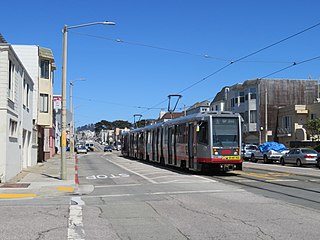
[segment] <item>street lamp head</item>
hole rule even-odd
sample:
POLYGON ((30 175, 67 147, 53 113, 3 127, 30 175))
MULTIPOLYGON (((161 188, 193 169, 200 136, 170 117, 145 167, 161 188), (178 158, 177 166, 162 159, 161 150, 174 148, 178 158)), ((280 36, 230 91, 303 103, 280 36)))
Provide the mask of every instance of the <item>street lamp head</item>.
POLYGON ((114 22, 106 21, 104 22, 102 22, 102 24, 107 25, 115 25, 115 23, 114 22))

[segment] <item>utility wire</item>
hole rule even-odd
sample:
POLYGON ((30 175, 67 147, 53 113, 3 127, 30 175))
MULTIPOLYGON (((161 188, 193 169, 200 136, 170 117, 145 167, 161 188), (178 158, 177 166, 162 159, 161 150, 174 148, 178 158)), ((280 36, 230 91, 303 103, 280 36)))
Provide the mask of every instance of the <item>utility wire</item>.
MULTIPOLYGON (((288 40, 304 33, 310 30, 319 26, 320 26, 320 22, 316 24, 311 26, 303 30, 289 36, 260 49, 253 52, 230 62, 224 66, 214 72, 210 74, 198 81, 180 91, 179 94, 180 94, 190 89, 209 78, 213 76, 234 64, 244 60, 263 51, 268 49, 279 44, 288 40)), ((163 101, 153 106, 156 107, 165 102, 166 100, 163 101)), ((289 67, 284 68, 282 71, 289 68, 289 67)))
MULTIPOLYGON (((182 54, 193 56, 202 57, 202 58, 211 59, 224 62, 230 62, 233 60, 229 59, 216 57, 213 57, 207 54, 201 54, 178 50, 167 48, 156 46, 151 45, 142 43, 126 41, 125 40, 117 39, 101 36, 99 36, 72 31, 72 34, 80 35, 90 37, 107 40, 109 41, 131 45, 135 45, 137 46, 150 48, 160 50, 182 54)), ((250 61, 242 61, 245 62, 264 63, 291 63, 288 61, 276 61, 258 60, 254 60, 250 61)))
POLYGON ((283 71, 298 65, 306 63, 312 61, 319 59, 320 59, 320 56, 317 56, 312 58, 299 62, 295 62, 290 65, 279 70, 275 71, 260 78, 257 79, 263 79, 271 76, 275 74, 283 71))
MULTIPOLYGON (((234 64, 244 60, 259 53, 277 45, 288 40, 304 33, 314 28, 318 27, 320 24, 320 22, 289 36, 260 49, 244 56, 237 59, 233 61, 229 61, 229 63, 210 74, 198 81, 180 91, 179 94, 184 92, 192 88, 197 85, 227 68, 234 64)), ((87 34, 83 34, 75 32, 72 32, 75 34, 84 35, 97 38, 124 43, 146 47, 162 50, 185 54, 204 57, 210 58, 208 57, 210 56, 206 55, 194 54, 192 53, 165 48, 152 46, 150 45, 138 43, 124 41, 119 39, 115 39, 97 36, 87 34)), ((293 64, 287 67, 267 75, 264 78, 297 65, 298 64, 294 62, 293 64)), ((144 113, 158 106, 167 101, 167 99, 149 108, 146 108, 147 110, 141 113, 144 113)), ((317 59, 319 57, 314 57, 316 58, 305 60, 307 61, 299 62, 299 64, 300 64, 317 59)), ((228 60, 220 58, 214 58, 214 59, 222 61, 228 61, 228 60)))
POLYGON ((182 54, 200 57, 205 58, 212 59, 220 61, 227 62, 231 60, 215 57, 213 57, 206 54, 201 54, 193 53, 185 51, 178 50, 167 48, 156 46, 151 45, 142 43, 126 41, 125 40, 117 39, 106 37, 93 35, 82 33, 77 32, 73 31, 72 33, 74 34, 86 36, 95 38, 102 39, 119 43, 125 43, 123 44, 133 45, 137 46, 150 48, 160 50, 182 54))

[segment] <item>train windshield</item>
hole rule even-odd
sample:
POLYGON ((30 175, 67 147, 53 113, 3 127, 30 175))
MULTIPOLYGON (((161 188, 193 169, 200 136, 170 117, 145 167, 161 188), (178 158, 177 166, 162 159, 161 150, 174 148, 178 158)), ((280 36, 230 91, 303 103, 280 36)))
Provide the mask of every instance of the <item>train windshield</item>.
POLYGON ((238 118, 213 118, 213 124, 212 128, 213 132, 213 146, 216 147, 238 147, 239 145, 239 131, 238 118))

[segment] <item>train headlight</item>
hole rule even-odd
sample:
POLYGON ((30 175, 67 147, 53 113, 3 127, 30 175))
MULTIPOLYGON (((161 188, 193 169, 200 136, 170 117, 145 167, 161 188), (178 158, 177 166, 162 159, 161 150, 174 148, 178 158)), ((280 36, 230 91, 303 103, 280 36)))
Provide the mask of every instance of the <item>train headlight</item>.
POLYGON ((237 153, 235 150, 234 155, 238 155, 238 151, 237 153))

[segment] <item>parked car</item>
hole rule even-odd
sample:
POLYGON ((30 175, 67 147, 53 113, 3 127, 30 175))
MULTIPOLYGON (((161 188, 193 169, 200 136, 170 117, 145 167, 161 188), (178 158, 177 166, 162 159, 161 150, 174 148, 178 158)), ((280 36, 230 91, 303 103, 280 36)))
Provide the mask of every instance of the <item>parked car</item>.
POLYGON ((257 145, 251 144, 245 144, 244 146, 243 144, 242 153, 242 158, 245 160, 249 160, 251 157, 253 152, 257 151, 259 150, 257 145))
POLYGON ((318 156, 318 152, 313 149, 307 148, 294 148, 280 158, 280 164, 284 165, 289 163, 291 164, 295 164, 299 167, 303 166, 304 165, 317 165, 318 156))
POLYGON ((79 145, 76 149, 76 151, 79 155, 80 154, 82 153, 87 154, 87 150, 86 146, 82 145, 80 147, 79 145))
POLYGON ((109 145, 108 145, 104 147, 104 152, 112 152, 113 148, 113 146, 109 145))
POLYGON ((252 162, 256 162, 259 160, 263 160, 265 164, 266 163, 271 163, 274 161, 279 161, 282 156, 286 153, 288 152, 288 148, 287 148, 282 144, 275 142, 267 142, 263 144, 261 144, 258 148, 258 150, 252 152, 251 159, 252 162))

